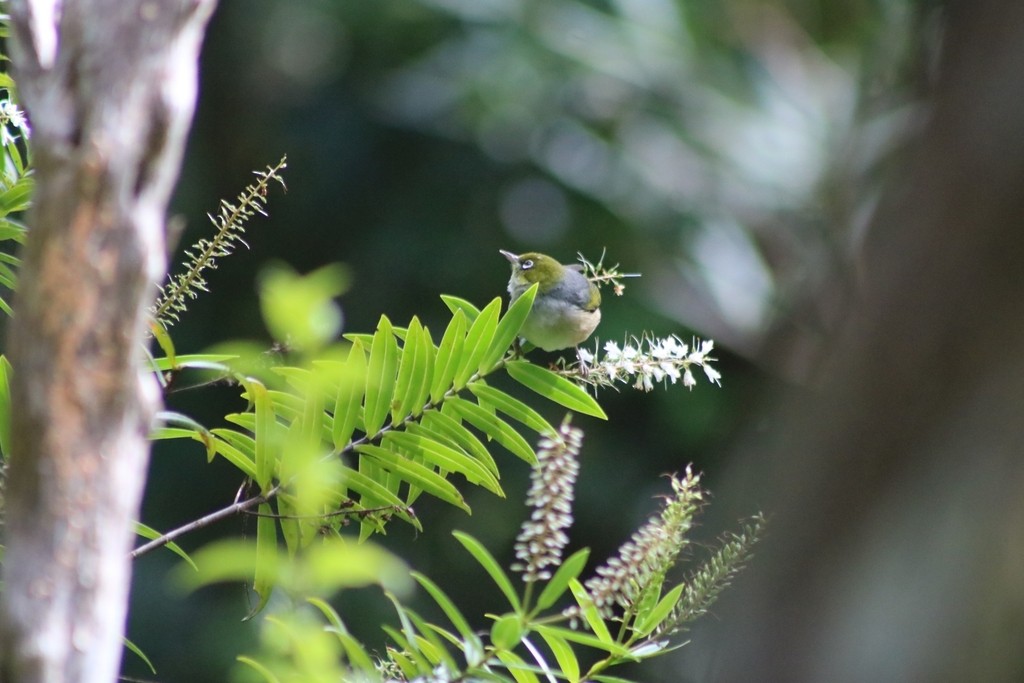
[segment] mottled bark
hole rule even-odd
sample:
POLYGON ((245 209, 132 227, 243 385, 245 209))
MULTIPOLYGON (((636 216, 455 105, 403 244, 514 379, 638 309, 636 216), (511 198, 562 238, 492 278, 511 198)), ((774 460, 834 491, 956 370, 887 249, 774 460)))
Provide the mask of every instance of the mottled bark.
POLYGON ((164 217, 194 109, 198 52, 213 0, 11 0, 10 7, 14 28, 14 62, 23 100, 31 118, 37 186, 9 341, 13 368, 12 454, 8 482, 0 679, 10 682, 113 681, 118 673, 130 575, 129 553, 148 457, 146 432, 159 395, 139 363, 145 345, 146 309, 165 270, 164 217))

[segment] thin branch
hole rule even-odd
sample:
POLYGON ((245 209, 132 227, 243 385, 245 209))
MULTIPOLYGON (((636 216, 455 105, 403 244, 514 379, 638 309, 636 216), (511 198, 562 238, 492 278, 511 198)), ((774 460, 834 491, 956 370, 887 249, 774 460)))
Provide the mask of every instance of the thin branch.
POLYGON ((267 502, 278 493, 281 487, 278 485, 266 493, 250 498, 235 502, 230 505, 192 521, 162 535, 131 551, 129 555, 133 560, 155 549, 162 547, 187 533, 203 528, 213 523, 247 511, 263 503, 267 502))
POLYGON ((357 509, 350 508, 356 502, 347 500, 348 507, 330 512, 320 513, 321 514, 298 515, 254 512, 250 509, 240 511, 248 515, 276 519, 301 521, 306 520, 324 520, 341 516, 365 516, 381 512, 408 512, 410 508, 403 509, 399 506, 390 505, 371 508, 357 509))

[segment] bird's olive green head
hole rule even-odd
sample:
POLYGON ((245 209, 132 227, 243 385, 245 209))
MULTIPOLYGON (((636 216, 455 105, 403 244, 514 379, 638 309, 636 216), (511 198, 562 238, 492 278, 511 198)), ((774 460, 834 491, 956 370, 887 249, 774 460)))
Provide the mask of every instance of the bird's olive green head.
POLYGON ((534 283, 539 283, 539 290, 544 291, 554 286, 562 279, 565 267, 552 257, 536 252, 529 252, 519 255, 503 250, 499 252, 507 258, 511 264, 512 272, 510 286, 514 286, 518 289, 526 289, 534 283))

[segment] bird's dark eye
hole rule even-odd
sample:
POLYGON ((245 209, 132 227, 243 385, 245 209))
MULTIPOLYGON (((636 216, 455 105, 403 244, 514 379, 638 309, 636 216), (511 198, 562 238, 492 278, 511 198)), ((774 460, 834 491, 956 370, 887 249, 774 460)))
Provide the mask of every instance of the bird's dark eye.
POLYGON ((522 260, 521 265, 522 269, 529 269, 533 267, 535 262, 531 259, 527 259, 523 261, 522 260))

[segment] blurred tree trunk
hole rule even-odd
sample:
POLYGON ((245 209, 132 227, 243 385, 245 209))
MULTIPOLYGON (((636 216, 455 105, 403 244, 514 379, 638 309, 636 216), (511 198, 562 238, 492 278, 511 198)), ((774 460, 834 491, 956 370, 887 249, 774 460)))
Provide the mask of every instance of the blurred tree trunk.
POLYGON ((146 331, 146 310, 165 269, 164 221, 167 204, 177 175, 194 107, 198 52, 213 0, 11 0, 14 35, 13 55, 22 97, 31 118, 37 185, 10 336, 10 353, 13 366, 12 454, 8 480, 0 679, 9 682, 114 681, 118 673, 130 576, 129 552, 148 459, 147 429, 158 402, 157 386, 140 371, 146 331))
POLYGON ((1024 357, 1024 2, 987 1, 950 3, 931 116, 904 175, 895 181, 875 220, 863 261, 863 289, 840 342, 831 351, 831 369, 817 396, 793 398, 771 413, 773 429, 749 435, 725 484, 717 488, 719 511, 763 508, 773 519, 758 557, 717 611, 721 619, 695 636, 688 678, 720 681, 1024 681, 1024 357), (698 652, 714 652, 715 660, 698 661, 698 652))

